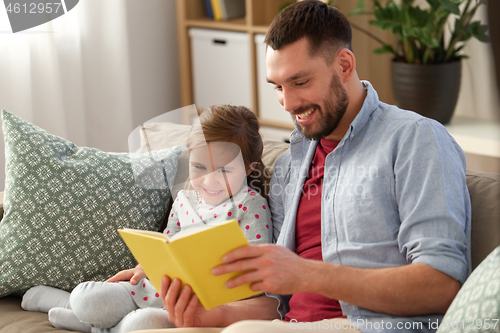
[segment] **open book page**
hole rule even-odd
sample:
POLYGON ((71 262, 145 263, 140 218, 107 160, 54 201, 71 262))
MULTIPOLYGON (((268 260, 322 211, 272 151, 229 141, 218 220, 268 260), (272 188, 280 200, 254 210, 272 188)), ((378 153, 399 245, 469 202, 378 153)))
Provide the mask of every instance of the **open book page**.
POLYGON ((171 240, 168 236, 160 232, 154 231, 144 230, 125 228, 124 228, 120 230, 122 230, 127 232, 131 232, 140 234, 144 234, 144 236, 153 238, 158 239, 164 240, 168 242, 171 240))
POLYGON ((217 226, 224 223, 217 223, 219 224, 204 225, 202 226, 199 224, 195 227, 188 228, 180 231, 172 236, 168 237, 171 242, 178 239, 184 238, 189 236, 217 226))

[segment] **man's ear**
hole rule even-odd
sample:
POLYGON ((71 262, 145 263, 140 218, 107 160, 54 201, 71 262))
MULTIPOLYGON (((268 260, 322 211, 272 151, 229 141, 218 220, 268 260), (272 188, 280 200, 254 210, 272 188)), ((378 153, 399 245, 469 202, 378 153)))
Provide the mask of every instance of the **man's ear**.
POLYGON ((348 48, 343 48, 338 51, 336 61, 340 69, 339 74, 340 79, 343 83, 347 82, 355 72, 356 68, 356 60, 354 55, 348 48))

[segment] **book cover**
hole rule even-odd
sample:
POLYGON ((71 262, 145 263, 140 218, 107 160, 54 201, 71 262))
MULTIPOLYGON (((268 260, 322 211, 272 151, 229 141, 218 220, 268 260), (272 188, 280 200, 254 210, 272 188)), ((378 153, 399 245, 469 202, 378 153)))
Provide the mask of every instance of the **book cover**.
POLYGON ((246 16, 245 15, 245 0, 218 0, 220 3, 221 10, 223 14, 223 19, 225 20, 237 18, 246 16))
POLYGON ((222 12, 221 12, 219 0, 210 0, 211 2, 213 14, 216 21, 221 21, 222 19, 222 12))
POLYGON ((216 276, 211 273, 212 268, 222 263, 222 256, 230 251, 249 244, 236 220, 230 220, 224 223, 199 229, 189 229, 170 237, 159 232, 130 229, 119 229, 118 231, 125 242, 155 288, 159 293, 162 277, 167 274, 171 279, 179 278, 183 284, 189 284, 198 297, 202 305, 208 310, 217 306, 252 296, 259 293, 251 290, 249 283, 232 289, 225 288, 226 281, 242 273, 234 273, 216 276))

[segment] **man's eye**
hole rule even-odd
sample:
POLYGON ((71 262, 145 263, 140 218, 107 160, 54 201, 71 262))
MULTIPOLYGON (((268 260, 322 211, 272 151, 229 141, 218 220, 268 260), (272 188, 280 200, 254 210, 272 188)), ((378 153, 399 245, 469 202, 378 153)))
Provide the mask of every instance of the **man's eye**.
POLYGON ((301 86, 307 83, 309 81, 304 81, 302 82, 297 82, 296 84, 297 86, 301 86))
POLYGON ((280 86, 275 86, 274 89, 280 91, 281 91, 282 87, 280 86))

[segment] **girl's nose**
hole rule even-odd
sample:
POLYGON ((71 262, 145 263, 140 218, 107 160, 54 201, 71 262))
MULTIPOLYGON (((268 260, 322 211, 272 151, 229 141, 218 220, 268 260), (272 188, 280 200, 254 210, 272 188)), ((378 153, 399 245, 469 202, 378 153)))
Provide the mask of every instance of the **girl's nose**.
POLYGON ((203 180, 205 184, 209 184, 210 185, 215 184, 219 182, 220 174, 220 173, 216 171, 208 173, 204 176, 203 180))

